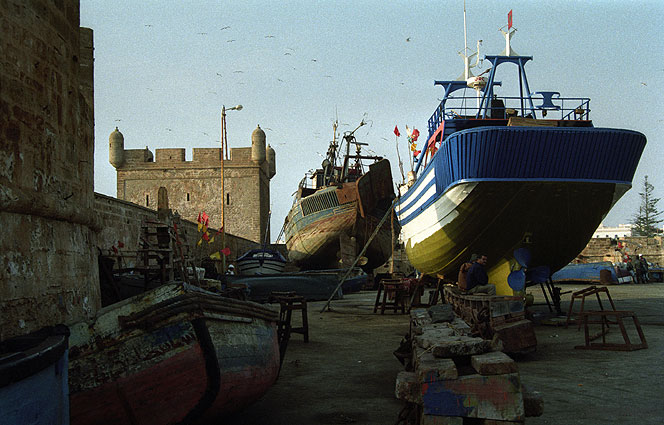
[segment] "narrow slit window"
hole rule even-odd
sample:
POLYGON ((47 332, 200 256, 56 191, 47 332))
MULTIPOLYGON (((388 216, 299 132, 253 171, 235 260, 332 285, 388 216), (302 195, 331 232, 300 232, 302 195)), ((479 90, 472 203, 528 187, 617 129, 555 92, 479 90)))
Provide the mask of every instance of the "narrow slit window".
POLYGON ((229 205, 230 205, 230 194, 227 193, 226 196, 226 204, 229 205))
POLYGON ((189 201, 190 201, 190 195, 188 192, 186 195, 186 200, 189 201))
POLYGON ((146 199, 145 197, 146 201, 146 206, 149 206, 149 196, 150 195, 146 194, 146 199))

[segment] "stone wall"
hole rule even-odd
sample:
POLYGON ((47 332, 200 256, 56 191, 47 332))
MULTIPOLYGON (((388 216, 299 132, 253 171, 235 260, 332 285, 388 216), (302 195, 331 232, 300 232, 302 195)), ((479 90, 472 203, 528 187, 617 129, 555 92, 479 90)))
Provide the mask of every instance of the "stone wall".
POLYGON ((577 258, 584 262, 592 262, 605 261, 620 262, 621 253, 616 251, 618 241, 622 244, 622 252, 627 254, 634 259, 638 254, 642 254, 650 262, 664 265, 664 248, 661 235, 652 238, 644 237, 622 237, 614 241, 610 238, 592 238, 587 245, 577 258))
MULTIPOLYGON (((98 248, 104 254, 110 254, 114 246, 123 254, 124 267, 133 267, 136 263, 135 253, 138 248, 143 225, 146 220, 158 220, 157 211, 129 202, 101 194, 95 192, 95 209, 98 221, 101 223, 100 230, 97 236, 98 248), (119 247, 121 241, 123 246, 119 247)), ((180 235, 187 246, 196 265, 200 265, 201 261, 208 258, 211 253, 222 250, 221 237, 217 236, 213 243, 202 242, 200 246, 196 244, 200 239, 202 234, 198 232, 198 222, 182 220, 180 235)), ((227 259, 228 263, 234 262, 236 258, 245 252, 258 246, 255 242, 226 233, 226 244, 230 249, 231 253, 227 259)), ((217 229, 210 228, 210 233, 214 234, 217 229)))
POLYGON ((0 124, 0 222, 3 228, 0 242, 0 341, 15 335, 28 333, 43 326, 80 320, 93 314, 100 305, 97 264, 94 253, 96 224, 93 209, 93 110, 92 31, 79 28, 79 1, 65 0, 59 2, 7 0, 0 2, 0 124))

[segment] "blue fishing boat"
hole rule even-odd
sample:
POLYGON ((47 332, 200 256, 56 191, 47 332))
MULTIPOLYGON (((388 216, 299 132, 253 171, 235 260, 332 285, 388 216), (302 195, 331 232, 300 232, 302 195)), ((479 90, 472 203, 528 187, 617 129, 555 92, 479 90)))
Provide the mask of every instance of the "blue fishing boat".
POLYGON ((69 425, 68 356, 68 329, 64 326, 48 327, 34 333, 5 340, 0 343, 0 424, 25 425, 69 425))
POLYGON ((613 263, 606 261, 601 262, 585 263, 571 263, 551 275, 551 280, 555 283, 571 283, 594 284, 615 284, 619 283, 618 276, 613 263))
POLYGON ((639 132, 623 129, 595 127, 590 119, 590 98, 563 98, 555 91, 532 91, 526 76, 526 65, 533 57, 516 55, 509 44, 514 31, 510 23, 504 31, 507 46, 501 55, 487 55, 483 61, 491 66, 478 76, 471 75, 470 56, 465 56, 465 73, 459 80, 434 82, 444 88, 444 95, 428 122, 428 139, 406 184, 400 188, 400 197, 395 208, 401 226, 405 250, 412 265, 424 274, 439 275, 455 280, 460 266, 474 253, 487 254, 489 281, 496 284, 498 295, 509 295, 524 288, 527 283, 547 280, 551 273, 568 264, 585 246, 599 224, 612 207, 631 186, 636 167, 646 144, 646 137, 639 132), (497 79, 497 69, 505 73, 510 65, 516 72, 516 84, 505 84, 497 79), (516 90, 516 95, 498 95, 502 88, 516 90))

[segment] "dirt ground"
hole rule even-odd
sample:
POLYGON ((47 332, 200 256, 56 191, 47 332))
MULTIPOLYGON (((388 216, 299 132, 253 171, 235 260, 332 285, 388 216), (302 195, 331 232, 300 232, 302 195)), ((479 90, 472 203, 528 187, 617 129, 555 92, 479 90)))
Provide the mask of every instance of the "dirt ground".
MULTIPOLYGON (((294 334, 290 342, 279 379, 263 398, 244 411, 219 423, 234 425, 358 424, 375 425, 395 424, 403 404, 394 397, 395 375, 404 368, 392 354, 408 330, 408 315, 387 312, 383 315, 372 313, 376 291, 345 295, 343 300, 332 301, 332 311, 320 312, 324 302, 309 302, 310 343, 304 343, 301 335, 294 334)), ((584 343, 583 329, 543 324, 550 315, 539 287, 528 289, 535 297, 535 304, 531 309, 535 313, 538 347, 535 353, 517 359, 522 381, 542 394, 544 399, 544 415, 526 418, 526 424, 664 424, 664 369, 661 364, 664 353, 664 283, 643 285, 621 285, 608 287, 618 310, 630 310, 636 313, 650 348, 631 352, 615 351, 581 350, 573 348, 584 343)), ((608 342, 623 342, 616 328, 607 337, 608 342)), ((561 285, 563 292, 579 290, 587 286, 561 285)), ((566 313, 571 296, 569 292, 563 296, 562 308, 566 313)), ((588 298, 585 309, 597 309, 597 301, 588 298)), ((627 328, 632 341, 638 341, 635 330, 627 328)))

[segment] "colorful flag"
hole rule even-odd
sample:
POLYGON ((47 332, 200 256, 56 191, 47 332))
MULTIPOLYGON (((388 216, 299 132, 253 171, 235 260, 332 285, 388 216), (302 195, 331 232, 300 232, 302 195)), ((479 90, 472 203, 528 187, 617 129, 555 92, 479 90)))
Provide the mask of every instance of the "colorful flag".
POLYGON ((415 129, 413 129, 412 136, 412 142, 417 141, 417 140, 420 134, 419 130, 415 129))
POLYGON ((123 242, 122 241, 118 241, 118 248, 123 248, 125 246, 123 242))
POLYGON ((421 150, 415 150, 413 153, 414 157, 420 156, 419 155, 421 152, 421 150))
POLYGON ((230 248, 226 247, 219 252, 223 253, 226 256, 230 255, 230 248))
POLYGON ((512 10, 510 10, 508 14, 508 30, 511 29, 512 25, 512 10))
POLYGON ((395 124, 394 133, 397 137, 400 137, 400 133, 396 125, 395 124))
POLYGON ((209 257, 212 259, 217 260, 221 260, 221 253, 217 251, 217 252, 212 253, 209 257))

